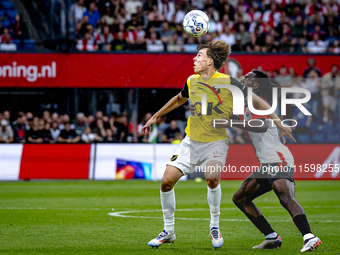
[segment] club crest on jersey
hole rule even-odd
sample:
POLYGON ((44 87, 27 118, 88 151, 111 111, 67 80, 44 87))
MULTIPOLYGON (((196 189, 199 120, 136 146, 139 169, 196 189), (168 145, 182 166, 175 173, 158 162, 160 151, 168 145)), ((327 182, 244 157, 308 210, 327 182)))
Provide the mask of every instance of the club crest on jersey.
POLYGON ((180 155, 173 155, 170 160, 171 161, 175 161, 178 157, 180 155))

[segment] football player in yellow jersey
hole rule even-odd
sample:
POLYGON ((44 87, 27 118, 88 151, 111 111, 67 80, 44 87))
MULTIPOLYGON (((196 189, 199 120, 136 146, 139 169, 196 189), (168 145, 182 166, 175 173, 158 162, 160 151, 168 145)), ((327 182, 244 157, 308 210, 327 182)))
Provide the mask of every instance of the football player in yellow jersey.
MULTIPOLYGON (((244 98, 248 97, 246 87, 235 79, 226 75, 222 74, 217 71, 227 60, 230 53, 230 45, 220 40, 198 46, 198 52, 194 59, 194 71, 196 75, 191 76, 186 82, 182 91, 172 99, 148 120, 142 129, 142 133, 149 134, 151 125, 156 123, 157 119, 175 109, 185 103, 189 99, 198 107, 203 104, 200 102, 205 94, 206 103, 207 107, 206 112, 198 112, 194 117, 190 115, 186 131, 186 136, 181 142, 179 147, 169 161, 166 167, 161 183, 161 189, 160 194, 163 213, 164 225, 164 230, 154 239, 147 244, 153 247, 158 247, 164 243, 173 243, 176 239, 174 228, 175 194, 173 188, 175 184, 183 175, 187 175, 195 171, 197 167, 203 167, 203 169, 208 187, 207 198, 210 209, 211 220, 210 221, 210 234, 213 247, 218 248, 222 246, 224 241, 219 229, 219 220, 221 196, 221 188, 219 182, 219 178, 225 163, 229 146, 225 130, 221 130, 210 127, 211 120, 215 119, 228 118, 233 109, 233 100, 243 100, 243 98, 233 98, 231 93, 232 85, 237 86, 244 93, 244 98), (230 89, 217 89, 215 84, 223 84, 230 85, 230 89)), ((270 108, 268 104, 253 93, 254 94, 250 95, 255 106, 262 110, 267 110, 270 108)), ((276 124, 280 130, 282 138, 285 134, 292 139, 291 132, 291 128, 283 126, 279 120, 276 124)), ((268 115, 274 120, 279 119, 275 113, 268 115)))

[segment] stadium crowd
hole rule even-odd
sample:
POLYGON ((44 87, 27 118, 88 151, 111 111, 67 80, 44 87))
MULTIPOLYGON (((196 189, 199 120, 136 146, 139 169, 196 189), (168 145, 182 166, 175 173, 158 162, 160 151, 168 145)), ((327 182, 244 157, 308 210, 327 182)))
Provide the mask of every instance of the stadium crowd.
MULTIPOLYGON (((39 117, 39 114, 34 115, 30 112, 20 112, 15 116, 11 116, 10 110, 0 111, 0 142, 33 143, 86 143, 101 142, 112 143, 116 142, 167 143, 178 143, 184 138, 185 132, 186 120, 190 115, 190 105, 183 105, 180 109, 183 113, 184 119, 171 119, 166 116, 161 117, 152 128, 151 134, 147 136, 141 134, 141 128, 152 115, 151 113, 140 113, 138 125, 137 118, 133 117, 128 121, 126 112, 119 115, 114 113, 107 117, 99 110, 95 116, 78 113, 75 120, 71 121, 69 115, 55 112, 44 111, 39 117)), ((267 72, 272 78, 272 82, 280 83, 282 87, 295 87, 308 89, 311 93, 311 100, 304 105, 313 116, 306 116, 297 108, 292 106, 287 109, 287 114, 283 119, 293 119, 297 120, 297 126, 293 128, 293 133, 299 142, 340 142, 340 70, 336 64, 331 65, 330 70, 323 70, 315 65, 315 59, 309 58, 303 75, 295 75, 294 71, 283 66, 273 73, 267 72)), ((247 143, 247 138, 242 130, 234 128, 229 128, 228 136, 230 143, 247 143)), ((294 93, 288 96, 294 98, 304 97, 304 94, 294 93)), ((281 113, 278 105, 277 114, 281 113)), ((243 79, 241 74, 237 79, 243 79)), ((257 70, 263 70, 259 66, 257 70)))
POLYGON ((166 51, 171 52, 195 52, 197 44, 213 40, 222 40, 232 45, 232 51, 272 53, 284 52, 305 53, 339 53, 339 23, 340 17, 339 13, 340 3, 335 0, 320 1, 316 0, 304 1, 278 0, 249 1, 243 0, 155 0, 98 0, 94 1, 78 0, 70 9, 71 16, 74 18, 77 44, 77 49, 81 51, 91 51, 102 50, 106 51, 145 50, 152 52, 166 51), (211 21, 209 33, 199 39, 190 37, 183 31, 182 24, 183 18, 188 11, 197 9, 206 12, 211 21))

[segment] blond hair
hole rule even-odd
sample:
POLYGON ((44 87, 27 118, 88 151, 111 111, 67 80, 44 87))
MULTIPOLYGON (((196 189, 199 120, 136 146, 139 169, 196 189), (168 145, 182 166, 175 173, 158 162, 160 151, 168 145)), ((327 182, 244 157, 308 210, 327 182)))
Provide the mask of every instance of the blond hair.
POLYGON ((217 40, 219 41, 213 41, 209 42, 206 44, 202 44, 197 47, 198 52, 202 49, 207 48, 207 55, 208 57, 213 59, 214 63, 214 67, 217 69, 221 68, 223 64, 225 64, 229 55, 230 55, 231 50, 231 46, 225 42, 221 40, 217 40))

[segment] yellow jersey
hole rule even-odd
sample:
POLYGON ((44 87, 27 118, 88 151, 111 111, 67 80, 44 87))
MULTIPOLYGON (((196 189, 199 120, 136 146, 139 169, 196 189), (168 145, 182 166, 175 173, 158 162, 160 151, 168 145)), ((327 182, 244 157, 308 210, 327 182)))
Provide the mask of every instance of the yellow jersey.
POLYGON ((211 127, 211 121, 215 119, 228 118, 232 114, 233 106, 233 97, 231 91, 226 88, 216 88, 216 85, 220 84, 234 86, 232 85, 239 87, 242 91, 245 97, 247 96, 247 88, 234 78, 222 73, 216 72, 211 78, 205 81, 200 75, 193 75, 188 78, 181 93, 183 97, 189 98, 192 104, 196 106, 196 112, 195 116, 190 116, 185 131, 190 139, 197 142, 212 142, 227 139, 227 133, 226 129, 220 128, 215 128, 211 127), (201 111, 202 99, 202 94, 206 94, 206 100, 207 106, 206 115, 202 115, 201 111))

